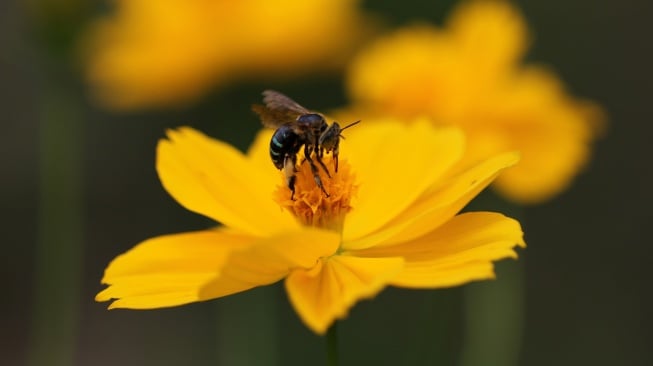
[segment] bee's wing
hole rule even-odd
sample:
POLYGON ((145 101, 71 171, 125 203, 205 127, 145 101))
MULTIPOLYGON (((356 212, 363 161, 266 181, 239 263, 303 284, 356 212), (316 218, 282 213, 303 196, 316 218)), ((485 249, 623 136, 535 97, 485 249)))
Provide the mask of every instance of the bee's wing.
POLYGON ((286 123, 294 122, 298 116, 309 113, 311 112, 297 103, 293 100, 285 95, 279 92, 271 90, 267 90, 262 93, 264 97, 263 100, 266 106, 260 105, 253 105, 252 110, 258 114, 264 126, 270 128, 277 128, 286 123))
POLYGON ((283 111, 292 114, 296 116, 304 114, 311 113, 311 112, 287 96, 277 91, 271 90, 266 90, 262 93, 264 97, 263 101, 268 109, 283 111))
POLYGON ((275 129, 286 123, 290 120, 285 113, 279 113, 278 111, 272 110, 262 105, 254 104, 251 109, 260 116, 259 117, 263 125, 268 128, 275 129))

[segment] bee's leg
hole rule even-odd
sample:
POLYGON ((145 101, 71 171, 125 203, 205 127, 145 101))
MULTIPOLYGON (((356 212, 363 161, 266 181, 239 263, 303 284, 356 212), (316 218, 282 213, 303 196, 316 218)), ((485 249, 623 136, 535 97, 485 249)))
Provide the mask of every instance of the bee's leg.
POLYGON ((328 192, 325 189, 319 175, 319 171, 317 167, 311 159, 308 159, 310 164, 314 179, 317 185, 328 198, 330 196, 328 192))
POLYGON ((287 184, 289 188, 291 191, 291 200, 294 201, 295 187, 295 183, 296 177, 297 176, 293 175, 287 179, 287 184))
POLYGON ((296 171, 295 167, 296 163, 296 156, 294 155, 291 156, 287 155, 284 158, 284 163, 283 172, 286 179, 287 186, 291 191, 291 200, 294 200, 295 188, 296 174, 295 176, 296 171))
POLYGON ((327 197, 331 196, 328 194, 323 186, 323 184, 319 175, 319 170, 310 156, 310 152, 311 152, 308 146, 306 146, 305 149, 305 157, 308 162, 309 162, 312 173, 315 181, 317 185, 327 197))
POLYGON ((330 174, 328 170, 322 159, 323 153, 323 149, 321 148, 316 148, 317 153, 316 154, 316 159, 323 169, 328 177, 331 178, 330 174))
POLYGON ((337 143, 333 149, 332 156, 334 161, 335 169, 336 174, 338 171, 338 167, 339 147, 337 143))

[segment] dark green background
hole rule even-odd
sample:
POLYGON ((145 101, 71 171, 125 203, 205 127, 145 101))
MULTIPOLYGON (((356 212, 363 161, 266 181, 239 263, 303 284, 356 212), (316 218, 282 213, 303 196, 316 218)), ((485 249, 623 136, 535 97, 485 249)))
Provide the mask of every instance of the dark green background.
MULTIPOLYGON (((324 342, 305 328, 289 306, 281 286, 260 289, 215 301, 156 311, 105 311, 105 305, 93 301, 104 266, 116 255, 151 236, 203 228, 210 222, 183 209, 162 190, 154 170, 154 147, 166 128, 188 124, 245 149, 259 125, 249 106, 264 88, 277 88, 320 111, 346 103, 340 78, 308 78, 290 83, 232 85, 210 93, 193 106, 171 111, 109 112, 91 104, 66 50, 88 16, 105 10, 106 4, 94 3, 76 13, 29 17, 23 2, 7 1, 0 3, 0 165, 2 217, 0 271, 3 283, 0 298, 0 365, 24 365, 34 354, 30 335, 40 327, 40 317, 62 318, 55 299, 70 296, 77 319, 73 321, 74 365, 201 365, 238 364, 229 356, 241 354, 266 364, 289 365, 324 364, 324 342), (64 258, 68 269, 81 262, 77 279, 49 276, 61 290, 37 299, 38 264, 60 262, 64 258), (56 242, 57 235, 83 244, 80 249, 66 241, 39 258, 37 248, 44 235, 56 242), (65 187, 51 186, 55 198, 41 199, 41 183, 62 176, 74 177, 65 187), (246 327, 224 314, 260 312, 246 327), (57 225, 39 219, 40 208, 61 214, 57 225), (67 234, 67 225, 73 228, 78 214, 82 230, 67 234), (279 337, 265 333, 271 324, 280 329, 279 337), (276 304, 257 301, 276 296, 276 304)), ((551 65, 574 93, 600 102, 609 114, 608 135, 597 143, 592 162, 568 191, 546 204, 521 210, 520 214, 529 247, 519 260, 525 271, 525 328, 519 365, 653 365, 650 270, 653 263, 653 241, 649 232, 653 192, 651 106, 653 93, 652 2, 645 0, 518 1, 534 33, 534 43, 526 59, 551 65)), ((341 327, 342 365, 453 365, 458 358, 461 317, 459 307, 462 290, 416 291, 388 289, 373 301, 358 303, 341 327)), ((392 26, 416 19, 441 22, 452 1, 386 1, 366 1, 366 7, 382 14, 392 26)))

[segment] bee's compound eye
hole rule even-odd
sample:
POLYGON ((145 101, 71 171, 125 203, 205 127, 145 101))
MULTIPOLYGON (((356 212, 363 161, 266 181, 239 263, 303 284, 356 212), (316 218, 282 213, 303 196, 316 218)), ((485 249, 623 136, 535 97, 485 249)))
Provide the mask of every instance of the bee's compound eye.
POLYGON ((314 126, 318 125, 318 126, 325 122, 323 117, 321 115, 314 113, 309 113, 311 114, 306 114, 302 115, 297 118, 297 123, 308 127, 310 126, 314 126))

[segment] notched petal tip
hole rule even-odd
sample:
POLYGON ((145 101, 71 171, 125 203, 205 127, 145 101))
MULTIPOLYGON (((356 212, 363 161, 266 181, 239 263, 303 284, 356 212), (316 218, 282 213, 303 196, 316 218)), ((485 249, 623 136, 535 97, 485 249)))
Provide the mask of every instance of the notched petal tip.
POLYGON ((166 128, 165 132, 166 136, 170 141, 174 141, 181 138, 200 138, 209 139, 206 135, 199 131, 189 126, 179 126, 175 128, 166 128))
POLYGON ((105 302, 111 300, 112 298, 111 296, 107 294, 107 290, 110 288, 105 288, 105 289, 96 294, 95 298, 93 299, 97 302, 105 302))

